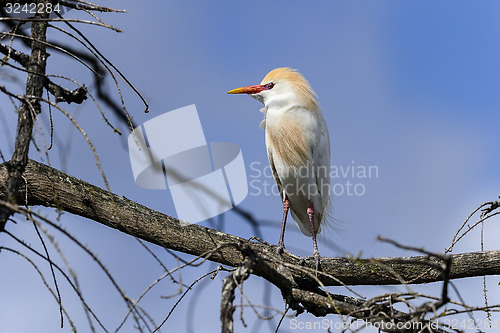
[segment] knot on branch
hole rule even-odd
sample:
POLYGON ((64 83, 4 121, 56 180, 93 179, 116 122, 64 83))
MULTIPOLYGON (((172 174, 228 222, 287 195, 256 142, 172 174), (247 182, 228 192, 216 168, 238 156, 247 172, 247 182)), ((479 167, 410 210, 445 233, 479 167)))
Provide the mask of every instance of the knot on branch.
POLYGON ((87 99, 87 90, 84 84, 78 88, 74 90, 70 90, 62 87, 56 84, 51 81, 46 77, 44 85, 56 98, 57 103, 61 102, 65 102, 69 104, 73 102, 77 104, 81 104, 85 100, 87 99))
MULTIPOLYGON (((487 216, 489 214, 495 210, 500 207, 500 200, 498 200, 494 201, 488 202, 484 205, 489 205, 489 207, 487 207, 481 210, 482 211, 481 215, 481 219, 485 219, 487 216)), ((500 196, 499 197, 500 199, 500 196)))

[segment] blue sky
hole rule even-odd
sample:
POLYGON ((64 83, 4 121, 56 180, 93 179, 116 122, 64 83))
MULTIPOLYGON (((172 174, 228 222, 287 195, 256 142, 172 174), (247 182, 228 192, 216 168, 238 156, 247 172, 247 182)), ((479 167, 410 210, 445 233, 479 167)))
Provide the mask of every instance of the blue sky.
MULTIPOLYGON (((258 126, 262 118, 261 105, 250 97, 226 95, 227 91, 240 86, 259 83, 266 73, 276 67, 286 66, 298 69, 307 78, 318 95, 331 134, 332 164, 340 168, 376 166, 379 174, 370 178, 355 177, 332 179, 333 183, 346 189, 347 181, 365 190, 362 196, 342 194, 333 199, 334 228, 320 235, 320 253, 325 256, 341 256, 347 253, 369 257, 413 254, 376 242, 376 236, 380 235, 434 251, 443 251, 467 215, 479 205, 498 197, 500 157, 496 152, 499 136, 500 4, 493 1, 337 1, 209 2, 197 1, 141 3, 123 0, 117 5, 107 0, 103 4, 127 9, 127 14, 101 14, 102 19, 125 31, 119 34, 88 26, 80 27, 108 59, 118 67, 146 98, 150 106, 150 114, 145 114, 139 99, 119 80, 127 107, 137 124, 171 110, 196 103, 207 141, 235 142, 241 147, 248 175, 259 185, 270 178, 256 177, 250 166, 267 167, 263 132, 258 126), (335 248, 325 247, 324 239, 335 243, 335 248)), ((1 261, 5 274, 0 275, 2 286, 0 312, 10 314, 0 325, 0 331, 58 331, 58 312, 56 302, 46 305, 49 296, 33 269, 17 257, 2 252, 1 261)), ((136 297, 163 272, 135 240, 118 232, 64 213, 61 223, 98 254, 132 297, 136 297)), ((92 104, 88 101, 85 106, 68 107, 96 146, 112 190, 142 204, 175 216, 175 211, 168 191, 143 190, 135 185, 124 138, 112 133, 92 104)), ((90 260, 61 236, 60 242, 80 277, 91 302, 113 330, 126 310, 103 275, 90 260)), ((222 273, 220 277, 208 282, 185 299, 165 326, 166 330, 183 330, 191 312, 198 317, 191 323, 193 330, 219 331, 218 308, 222 273), (192 297, 197 292, 201 293, 196 304, 192 297)), ((249 195, 240 206, 262 221, 274 221, 262 226, 263 239, 277 244, 282 207, 278 196, 249 195)), ((103 183, 87 143, 74 131, 66 168, 70 174, 103 187, 103 183)), ((71 76, 91 87, 89 74, 81 65, 52 54, 48 71, 71 76)), ((143 301, 159 322, 177 299, 159 299, 159 295, 175 293, 175 286, 165 283, 143 301)), ((288 249, 299 255, 311 255, 312 241, 301 234, 293 223, 289 223, 284 241, 288 249)), ((252 229, 232 211, 224 215, 224 231, 247 238, 253 235, 252 229)), ((482 280, 457 281, 467 302, 481 306, 482 280)), ((39 248, 30 223, 9 224, 9 230, 39 248)), ((492 221, 485 225, 485 249, 495 249, 500 228, 492 221)), ((479 232, 474 232, 457 245, 456 252, 480 250, 479 232)), ((244 287, 256 304, 262 303, 263 282, 253 278, 244 287)), ((62 142, 67 141, 69 122, 54 111, 55 134, 62 142)), ((2 96, 1 113, 13 133, 16 117, 2 96)), ((75 308, 74 320, 84 323, 71 290, 64 288, 67 308, 75 308)), ((356 289, 369 296, 399 289, 392 287, 366 287, 356 289)), ((490 303, 498 303, 498 278, 489 278, 490 303)), ((272 288, 268 290, 273 307, 283 308, 279 292, 272 288)), ((11 156, 12 146, 1 132, 0 148, 5 156, 11 156)), ((200 270, 188 269, 182 276, 186 284, 201 275, 200 270)), ((250 310, 244 316, 251 327, 244 329, 239 322, 236 330, 250 331, 256 320, 250 310)), ((439 294, 439 284, 413 288, 418 291, 439 294)), ((52 164, 60 168, 59 147, 50 152, 52 164)), ((159 249, 154 248, 172 267, 177 264, 159 249)), ((293 331, 287 318, 282 326, 284 333, 293 331)), ((17 247, 8 237, 1 235, 2 243, 17 247)), ((305 315, 297 318, 303 321, 314 320, 313 316, 305 315)), ((43 213, 55 217, 54 211, 41 209, 43 213)), ((40 158, 33 148, 31 158, 40 158)), ((336 287, 332 292, 349 293, 336 287)), ((48 123, 44 112, 42 123, 48 123)))

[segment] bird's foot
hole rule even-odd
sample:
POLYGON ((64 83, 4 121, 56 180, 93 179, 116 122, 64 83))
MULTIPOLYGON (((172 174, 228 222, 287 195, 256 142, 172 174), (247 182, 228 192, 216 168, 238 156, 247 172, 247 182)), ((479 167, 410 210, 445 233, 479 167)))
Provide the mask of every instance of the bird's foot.
POLYGON ((315 260, 315 268, 316 275, 317 277, 317 273, 320 267, 320 257, 321 259, 319 252, 315 252, 313 255, 315 260))
POLYGON ((284 251, 284 244, 282 243, 278 243, 278 244, 276 248, 276 252, 278 255, 282 255, 284 251))
POLYGON ((321 256, 320 256, 319 252, 314 252, 312 256, 309 256, 301 258, 298 263, 299 265, 304 266, 308 261, 313 260, 315 261, 315 267, 316 275, 320 268, 320 260, 321 256))

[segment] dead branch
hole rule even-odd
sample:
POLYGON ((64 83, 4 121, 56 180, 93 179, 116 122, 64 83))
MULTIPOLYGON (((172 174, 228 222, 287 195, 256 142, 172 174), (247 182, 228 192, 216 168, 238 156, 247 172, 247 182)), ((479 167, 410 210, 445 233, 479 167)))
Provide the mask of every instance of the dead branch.
MULTIPOLYGON (((166 248, 197 256, 208 253, 215 248, 220 247, 217 251, 210 254, 208 259, 216 262, 238 268, 244 257, 241 250, 243 246, 255 256, 260 259, 253 268, 253 273, 266 279, 288 294, 292 287, 317 292, 318 282, 307 271, 314 271, 313 262, 306 262, 305 267, 298 266, 301 258, 286 251, 281 257, 275 253, 275 246, 261 244, 195 224, 186 223, 153 210, 40 163, 30 160, 23 175, 27 183, 17 190, 17 199, 27 200, 27 205, 39 205, 57 208, 92 220, 166 248), (220 248, 224 243, 229 245, 220 248)), ((322 271, 318 275, 319 281, 326 286, 339 285, 339 281, 347 285, 378 285, 399 284, 410 281, 415 284, 443 281, 442 271, 437 267, 429 267, 429 259, 428 255, 411 257, 362 259, 352 258, 322 258, 322 271)), ((484 251, 451 255, 452 264, 449 274, 449 279, 500 274, 500 251, 484 251)), ((6 201, 8 193, 8 169, 5 163, 0 166, 0 199, 6 201)))
MULTIPOLYGON (((281 257, 276 255, 276 246, 258 243, 212 229, 180 221, 85 182, 30 159, 23 174, 26 184, 17 190, 18 199, 26 201, 27 205, 40 205, 57 208, 92 220, 164 247, 242 269, 236 278, 232 274, 224 281, 221 315, 225 328, 230 332, 232 320, 234 291, 239 282, 250 273, 262 277, 280 289, 287 304, 299 314, 305 310, 319 317, 328 314, 344 315, 377 323, 384 327, 383 331, 404 331, 395 328, 413 324, 415 320, 429 332, 447 332, 424 318, 426 313, 434 312, 448 302, 447 287, 448 281, 452 279, 496 274, 500 274, 500 251, 488 251, 441 256, 425 252, 426 256, 364 259, 350 258, 322 258, 322 270, 316 278, 313 262, 307 262, 305 268, 298 265, 301 258, 286 251, 281 257), (442 297, 423 304, 410 313, 396 311, 391 303, 404 301, 404 297, 390 296, 367 301, 359 298, 332 294, 319 287, 343 284, 350 285, 372 285, 399 284, 409 282, 414 283, 425 283, 443 281, 442 297), (250 266, 241 266, 245 258, 256 258, 250 266)), ((0 199, 4 200, 7 193, 8 174, 6 163, 0 165, 0 199)), ((0 201, 0 205, 16 208, 4 201, 0 201)), ((415 294, 408 294, 413 299, 415 294)))
POLYGON ((240 285, 250 276, 255 259, 248 256, 247 255, 237 269, 223 280, 221 302, 221 312, 220 316, 222 329, 222 333, 229 333, 233 332, 233 314, 235 310, 233 303, 235 296, 235 289, 240 285))
MULTIPOLYGON (((26 96, 19 111, 15 147, 12 157, 8 164, 8 184, 6 190, 6 200, 10 202, 15 202, 18 188, 21 182, 21 178, 28 160, 28 155, 32 134, 35 116, 42 111, 39 100, 43 94, 43 84, 45 76, 46 62, 47 56, 45 43, 47 26, 47 22, 33 22, 31 30, 33 40, 31 42, 31 53, 26 67, 28 71, 26 83, 26 96)), ((0 232, 4 229, 6 221, 13 214, 7 207, 0 207, 0 232)), ((42 12, 35 14, 35 18, 46 18, 50 14, 42 12)))

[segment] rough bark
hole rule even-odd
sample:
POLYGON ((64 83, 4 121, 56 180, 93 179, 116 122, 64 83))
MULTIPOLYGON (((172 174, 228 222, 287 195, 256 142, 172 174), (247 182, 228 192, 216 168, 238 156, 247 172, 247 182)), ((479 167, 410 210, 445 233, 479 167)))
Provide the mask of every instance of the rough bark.
MULTIPOLYGON (((280 288, 298 288, 315 291, 318 284, 313 276, 298 264, 301 258, 286 251, 281 257, 276 254, 276 247, 258 243, 229 234, 195 224, 187 223, 158 212, 118 195, 114 194, 43 164, 30 160, 23 174, 25 181, 18 187, 16 202, 29 205, 38 205, 57 208, 86 218, 91 222, 95 221, 160 246, 196 256, 207 255, 209 260, 238 268, 246 252, 259 259, 253 267, 253 274, 263 277, 280 288)), ((383 285, 407 283, 417 284, 442 281, 442 274, 438 269, 429 267, 429 256, 359 259, 337 258, 321 258, 321 271, 317 278, 326 286, 340 285, 339 281, 347 285, 383 285)), ((453 264, 449 275, 451 279, 500 274, 500 251, 485 251, 450 255, 453 264)), ((5 201, 8 190, 8 169, 6 164, 0 164, 0 199, 5 201)), ((314 270, 314 261, 307 261, 305 267, 314 270)))
MULTIPOLYGON (((28 73, 26 84, 26 91, 25 98, 18 113, 18 117, 16 139, 14 152, 11 159, 8 164, 8 171, 7 200, 11 202, 15 202, 16 192, 21 182, 21 176, 24 171, 27 162, 33 127, 34 120, 37 114, 41 112, 40 99, 43 94, 43 84, 45 80, 46 60, 47 56, 45 43, 46 38, 47 22, 33 22, 31 30, 31 54, 26 65, 28 73)), ((0 207, 0 233, 4 228, 7 220, 10 216, 12 212, 5 207, 0 207)), ((44 12, 35 14, 35 18, 47 18, 49 14, 44 12)))

